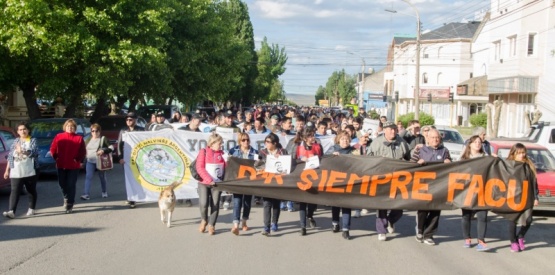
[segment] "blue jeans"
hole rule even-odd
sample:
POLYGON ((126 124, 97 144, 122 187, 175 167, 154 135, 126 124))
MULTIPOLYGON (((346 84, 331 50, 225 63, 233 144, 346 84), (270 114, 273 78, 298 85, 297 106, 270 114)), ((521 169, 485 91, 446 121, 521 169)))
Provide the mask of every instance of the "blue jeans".
POLYGON ((342 226, 342 231, 349 231, 351 223, 351 210, 350 208, 332 207, 331 211, 332 213, 332 224, 335 224, 334 225, 339 223, 339 213, 341 209, 342 215, 342 221, 341 228, 342 226))
POLYGON ((292 210, 294 209, 294 205, 292 201, 281 201, 280 206, 281 209, 284 210, 292 210))
POLYGON ((306 228, 306 222, 307 218, 313 218, 313 215, 318 205, 314 204, 300 202, 299 205, 299 210, 300 222, 301 228, 306 228))
POLYGON ((234 224, 238 224, 241 219, 241 208, 243 208, 243 213, 242 220, 248 220, 249 218, 251 208, 252 196, 252 195, 233 194, 233 216, 234 218, 233 222, 234 224))
MULTIPOLYGON (((86 162, 85 167, 86 169, 85 186, 83 194, 85 195, 89 195, 93 177, 96 170, 96 163, 94 163, 86 162)), ((106 171, 100 171, 99 169, 98 173, 100 180, 102 192, 105 193, 106 191, 106 171)))
POLYGON ((76 185, 77 180, 79 172, 79 169, 58 169, 58 177, 59 185, 61 189, 64 199, 67 202, 66 209, 72 209, 75 201, 76 185))

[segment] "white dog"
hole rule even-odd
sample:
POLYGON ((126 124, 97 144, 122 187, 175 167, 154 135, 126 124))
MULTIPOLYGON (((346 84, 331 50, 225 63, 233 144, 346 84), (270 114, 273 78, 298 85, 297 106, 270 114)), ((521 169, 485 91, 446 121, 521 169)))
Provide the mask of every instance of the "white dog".
POLYGON ((159 210, 160 208, 161 221, 167 224, 168 229, 171 225, 171 220, 172 214, 175 208, 176 200, 174 190, 181 183, 175 182, 168 186, 163 190, 161 192, 158 200, 159 210))

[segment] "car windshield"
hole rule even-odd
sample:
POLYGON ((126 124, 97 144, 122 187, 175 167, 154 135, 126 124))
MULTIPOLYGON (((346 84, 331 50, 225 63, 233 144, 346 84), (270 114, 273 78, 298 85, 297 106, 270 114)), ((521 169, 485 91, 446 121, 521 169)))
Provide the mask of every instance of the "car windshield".
MULTIPOLYGON (((546 149, 527 149, 527 156, 535 165, 537 170, 546 170, 555 171, 555 159, 551 153, 546 149)), ((498 157, 506 159, 510 150, 510 149, 506 148, 500 148, 498 151, 498 157)))
MULTIPOLYGON (((31 136, 38 139, 44 138, 49 139, 55 138, 56 134, 63 132, 62 128, 65 121, 36 121, 31 123, 31 127, 32 131, 31 136)), ((79 124, 76 130, 76 134, 83 135, 83 128, 79 124)))
POLYGON ((462 137, 459 133, 455 131, 443 130, 439 130, 440 133, 442 137, 442 141, 445 142, 451 143, 464 144, 464 141, 462 137))
POLYGON ((13 142, 15 139, 14 135, 11 132, 0 130, 0 133, 6 142, 6 146, 10 149, 13 142))

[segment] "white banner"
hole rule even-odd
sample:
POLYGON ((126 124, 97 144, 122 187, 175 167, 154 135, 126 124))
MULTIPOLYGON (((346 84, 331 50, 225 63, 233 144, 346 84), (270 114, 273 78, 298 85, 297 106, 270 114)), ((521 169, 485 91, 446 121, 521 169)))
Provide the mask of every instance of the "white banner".
MULTIPOLYGON (((210 133, 206 133, 166 129, 158 131, 132 132, 124 133, 122 138, 124 142, 124 165, 125 181, 128 200, 140 202, 157 201, 161 190, 177 181, 183 183, 175 190, 176 198, 181 199, 198 198, 197 187, 198 182, 192 178, 189 168, 190 163, 195 159, 200 149, 206 147, 210 133)), ((263 149, 266 134, 250 134, 251 146, 258 150, 263 149)), ((237 133, 232 136, 226 137, 223 144, 225 153, 237 145, 237 133)), ((333 137, 320 139, 325 153, 333 144, 333 137)), ((294 136, 283 136, 278 134, 281 144, 285 147, 294 136)))

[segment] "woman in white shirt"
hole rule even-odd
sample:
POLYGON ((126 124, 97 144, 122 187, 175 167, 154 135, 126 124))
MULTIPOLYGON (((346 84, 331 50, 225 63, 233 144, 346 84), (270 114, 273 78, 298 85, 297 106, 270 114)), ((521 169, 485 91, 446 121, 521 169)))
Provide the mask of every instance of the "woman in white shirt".
MULTIPOLYGON (((97 169, 97 157, 103 154, 109 154, 113 151, 113 147, 109 144, 107 138, 101 135, 101 125, 94 123, 96 124, 91 125, 91 138, 86 143, 86 162, 85 167, 86 173, 85 182, 85 186, 83 194, 80 198, 83 200, 89 200, 90 198, 89 194, 94 174, 97 169)), ((108 197, 106 185, 106 171, 102 170, 103 171, 99 170, 98 173, 100 179, 102 192, 102 198, 106 198, 108 197)))
POLYGON ((30 129, 27 124, 22 122, 17 127, 18 138, 16 138, 12 144, 8 158, 8 163, 4 175, 5 179, 11 178, 11 192, 9 200, 9 210, 4 212, 3 215, 8 218, 14 218, 20 194, 24 184, 27 191, 29 200, 29 208, 26 216, 31 216, 35 214, 37 198, 36 183, 37 183, 38 153, 38 149, 36 139, 30 137, 30 129))

